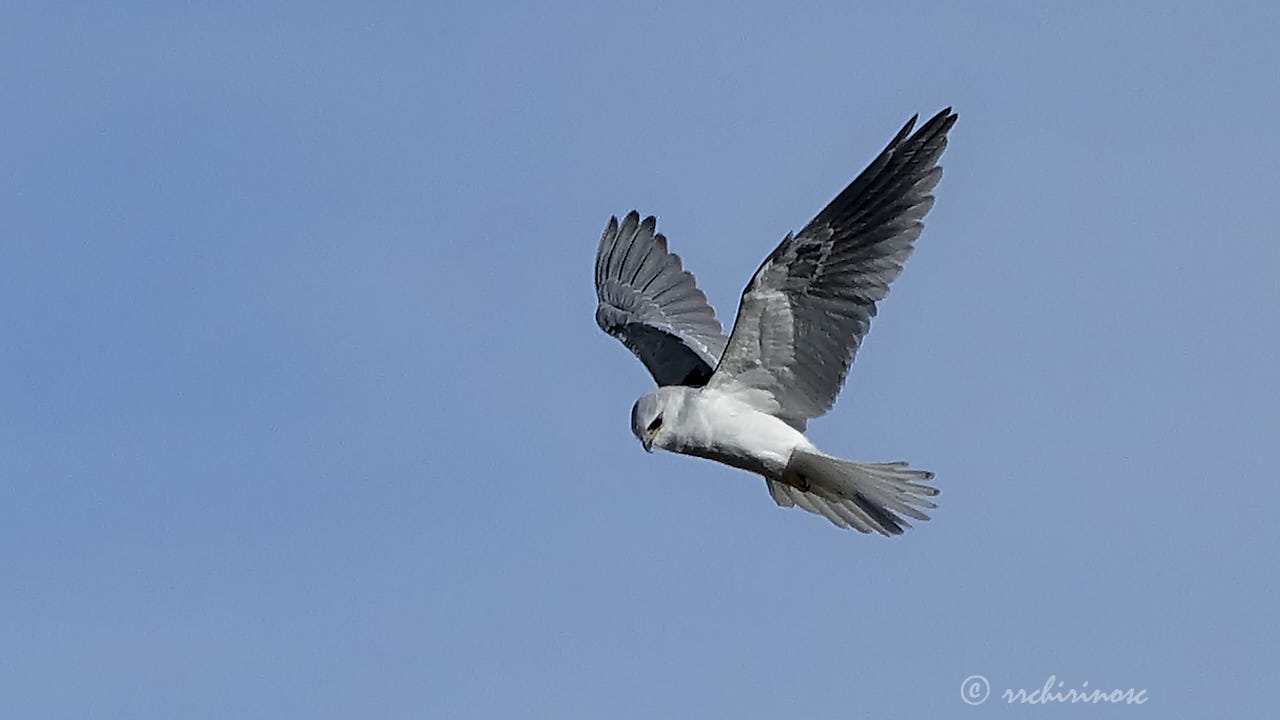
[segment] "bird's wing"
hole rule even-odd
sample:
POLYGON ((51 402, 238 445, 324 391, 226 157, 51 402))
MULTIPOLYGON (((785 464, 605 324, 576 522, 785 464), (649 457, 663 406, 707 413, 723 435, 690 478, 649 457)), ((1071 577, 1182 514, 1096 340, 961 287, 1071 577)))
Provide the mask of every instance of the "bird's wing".
POLYGON ((753 404, 803 430, 805 420, 823 415, 832 407, 877 307, 909 256, 934 197, 930 194, 942 174, 938 162, 956 117, 948 108, 929 120, 913 136, 914 116, 873 162, 796 236, 788 235, 759 268, 744 291, 733 331, 720 363, 708 384, 745 395, 753 404))
POLYGON ((651 216, 641 221, 637 212, 631 211, 619 225, 617 217, 612 217, 601 238, 595 262, 595 283, 599 303, 596 313, 596 321, 604 331, 616 337, 642 361, 659 385, 705 385, 728 343, 719 322, 691 273, 683 269, 680 257, 668 251, 665 236, 655 233, 656 220, 651 216))

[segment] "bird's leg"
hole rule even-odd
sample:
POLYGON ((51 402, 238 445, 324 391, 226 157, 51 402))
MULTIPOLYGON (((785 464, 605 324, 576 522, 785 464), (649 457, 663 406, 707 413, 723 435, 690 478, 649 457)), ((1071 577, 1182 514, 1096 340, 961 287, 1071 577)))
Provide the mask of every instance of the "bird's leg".
POLYGON ((788 469, 782 474, 781 481, 804 492, 810 491, 810 484, 806 476, 798 472, 788 469))

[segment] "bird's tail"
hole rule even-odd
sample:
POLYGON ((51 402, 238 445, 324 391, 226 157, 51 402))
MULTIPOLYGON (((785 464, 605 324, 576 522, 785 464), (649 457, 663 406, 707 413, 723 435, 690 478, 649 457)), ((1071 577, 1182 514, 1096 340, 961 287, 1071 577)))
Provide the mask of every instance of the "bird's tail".
POLYGON ((874 530, 886 535, 901 534, 910 524, 903 516, 923 521, 930 519, 923 510, 937 507, 929 498, 938 494, 938 490, 923 483, 935 477, 932 472, 908 469, 907 462, 877 463, 859 463, 818 452, 797 449, 792 454, 781 481, 768 480, 771 495, 778 504, 785 507, 797 505, 810 512, 822 515, 838 526, 868 533, 874 530))

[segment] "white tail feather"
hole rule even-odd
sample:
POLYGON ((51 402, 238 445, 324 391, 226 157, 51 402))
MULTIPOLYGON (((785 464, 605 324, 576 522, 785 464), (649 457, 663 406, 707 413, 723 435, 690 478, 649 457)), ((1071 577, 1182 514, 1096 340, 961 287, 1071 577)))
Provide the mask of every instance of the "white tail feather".
POLYGON ((822 515, 836 525, 866 533, 874 531, 887 535, 901 534, 910 524, 903 516, 922 521, 930 519, 923 510, 937 507, 928 498, 938 494, 937 489, 923 483, 933 478, 933 472, 909 469, 906 462, 878 463, 860 463, 820 453, 796 449, 793 453, 781 481, 767 481, 771 495, 778 504, 785 507, 797 505, 810 512, 822 515))

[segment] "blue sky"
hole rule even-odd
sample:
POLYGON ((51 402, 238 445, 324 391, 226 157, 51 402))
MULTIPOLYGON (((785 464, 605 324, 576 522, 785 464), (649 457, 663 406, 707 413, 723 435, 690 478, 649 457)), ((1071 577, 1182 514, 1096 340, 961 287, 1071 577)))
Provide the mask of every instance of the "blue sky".
POLYGON ((1273 713, 1280 602, 1275 448, 1280 422, 1280 259, 1275 222, 1280 11, 1273 5, 942 3, 628 5, 9 3, 0 10, 0 405, 0 716, 11 718, 467 718, 992 716, 1257 717, 1273 713), (651 212, 727 322, 749 274, 787 231, 798 229, 878 152, 908 116, 958 110, 937 202, 913 257, 884 303, 834 413, 810 425, 820 446, 860 460, 904 459, 935 472, 943 492, 934 519, 893 540, 839 531, 812 515, 775 508, 758 478, 701 460, 643 451, 628 430, 629 407, 651 384, 640 363, 593 325, 592 252, 610 214, 651 212), (1142 707, 1003 707, 1001 690, 1040 688, 1051 674, 1071 687, 1146 689, 1142 707), (975 673, 988 677, 993 697, 974 709, 961 702, 960 683, 975 673))

